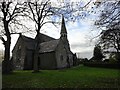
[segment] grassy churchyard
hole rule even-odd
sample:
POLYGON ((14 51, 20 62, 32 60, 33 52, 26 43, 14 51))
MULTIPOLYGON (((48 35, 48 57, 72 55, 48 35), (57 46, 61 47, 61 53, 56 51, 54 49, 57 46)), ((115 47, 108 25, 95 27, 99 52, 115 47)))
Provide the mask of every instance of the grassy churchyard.
POLYGON ((32 73, 32 71, 15 71, 11 74, 7 75, 3 75, 2 82, 3 89, 4 88, 120 88, 119 78, 119 70, 115 69, 96 68, 89 67, 81 65, 79 66, 67 69, 59 70, 42 70, 38 73, 32 73))

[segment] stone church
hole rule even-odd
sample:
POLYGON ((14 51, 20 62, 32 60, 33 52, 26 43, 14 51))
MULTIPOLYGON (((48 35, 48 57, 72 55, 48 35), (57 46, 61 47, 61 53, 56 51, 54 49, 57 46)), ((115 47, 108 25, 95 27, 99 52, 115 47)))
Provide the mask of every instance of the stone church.
MULTIPOLYGON (((38 65, 39 69, 58 69, 65 68, 73 66, 73 54, 70 49, 69 42, 67 38, 67 32, 64 19, 62 16, 62 21, 61 28, 60 37, 59 39, 55 39, 44 34, 40 33, 39 32, 40 37, 40 41, 39 48, 40 46, 39 52, 39 56, 38 65)), ((35 39, 30 38, 20 34, 18 39, 13 49, 12 53, 12 57, 14 68, 14 69, 23 70, 31 70, 33 69, 34 61, 35 42, 35 39)))

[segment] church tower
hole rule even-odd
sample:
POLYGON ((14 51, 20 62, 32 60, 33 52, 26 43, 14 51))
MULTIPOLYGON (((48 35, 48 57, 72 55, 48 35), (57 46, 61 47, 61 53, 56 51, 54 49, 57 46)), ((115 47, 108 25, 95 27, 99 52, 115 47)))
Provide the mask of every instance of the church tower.
POLYGON ((61 34, 60 38, 65 46, 66 49, 69 50, 70 50, 68 38, 67 40, 67 30, 65 24, 64 16, 62 16, 61 31, 60 34, 61 34))

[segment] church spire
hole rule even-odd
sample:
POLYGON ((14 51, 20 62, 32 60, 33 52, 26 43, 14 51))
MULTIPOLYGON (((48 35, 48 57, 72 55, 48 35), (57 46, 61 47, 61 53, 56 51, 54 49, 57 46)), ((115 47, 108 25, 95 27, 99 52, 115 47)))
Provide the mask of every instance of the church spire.
POLYGON ((60 39, 62 42, 66 50, 66 51, 70 51, 69 42, 67 38, 67 30, 65 24, 64 16, 62 14, 62 19, 61 30, 60 35, 61 33, 60 39))
POLYGON ((67 32, 65 24, 64 16, 62 14, 62 19, 61 30, 61 34, 60 32, 61 36, 63 34, 67 34, 67 32))

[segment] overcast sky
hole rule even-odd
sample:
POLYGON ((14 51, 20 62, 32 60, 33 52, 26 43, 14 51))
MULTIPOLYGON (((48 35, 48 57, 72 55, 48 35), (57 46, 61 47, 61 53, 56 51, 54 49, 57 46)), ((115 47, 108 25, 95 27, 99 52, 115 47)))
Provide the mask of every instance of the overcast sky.
MULTIPOLYGON (((68 34, 68 38, 72 52, 75 53, 77 53, 77 56, 80 58, 91 58, 92 56, 95 43, 95 41, 91 41, 93 42, 89 41, 95 36, 93 35, 97 33, 94 32, 90 30, 94 30, 92 29, 96 30, 96 28, 94 26, 94 21, 92 19, 94 16, 95 15, 87 17, 84 19, 80 20, 73 23, 73 22, 66 23, 66 26, 68 34)), ((57 39, 61 36, 60 35, 61 26, 57 27, 59 28, 54 27, 52 24, 48 24, 46 25, 42 28, 41 33, 43 33, 49 36, 53 37, 57 39)), ((11 48, 11 52, 18 38, 18 35, 12 35, 11 48)), ((2 45, 2 41, 0 41, 0 49, 4 49, 4 46, 2 45)), ((34 35, 30 35, 30 37, 34 37, 33 38, 35 37, 35 33, 34 35)), ((28 33, 27 36, 29 36, 29 35, 28 33)))

